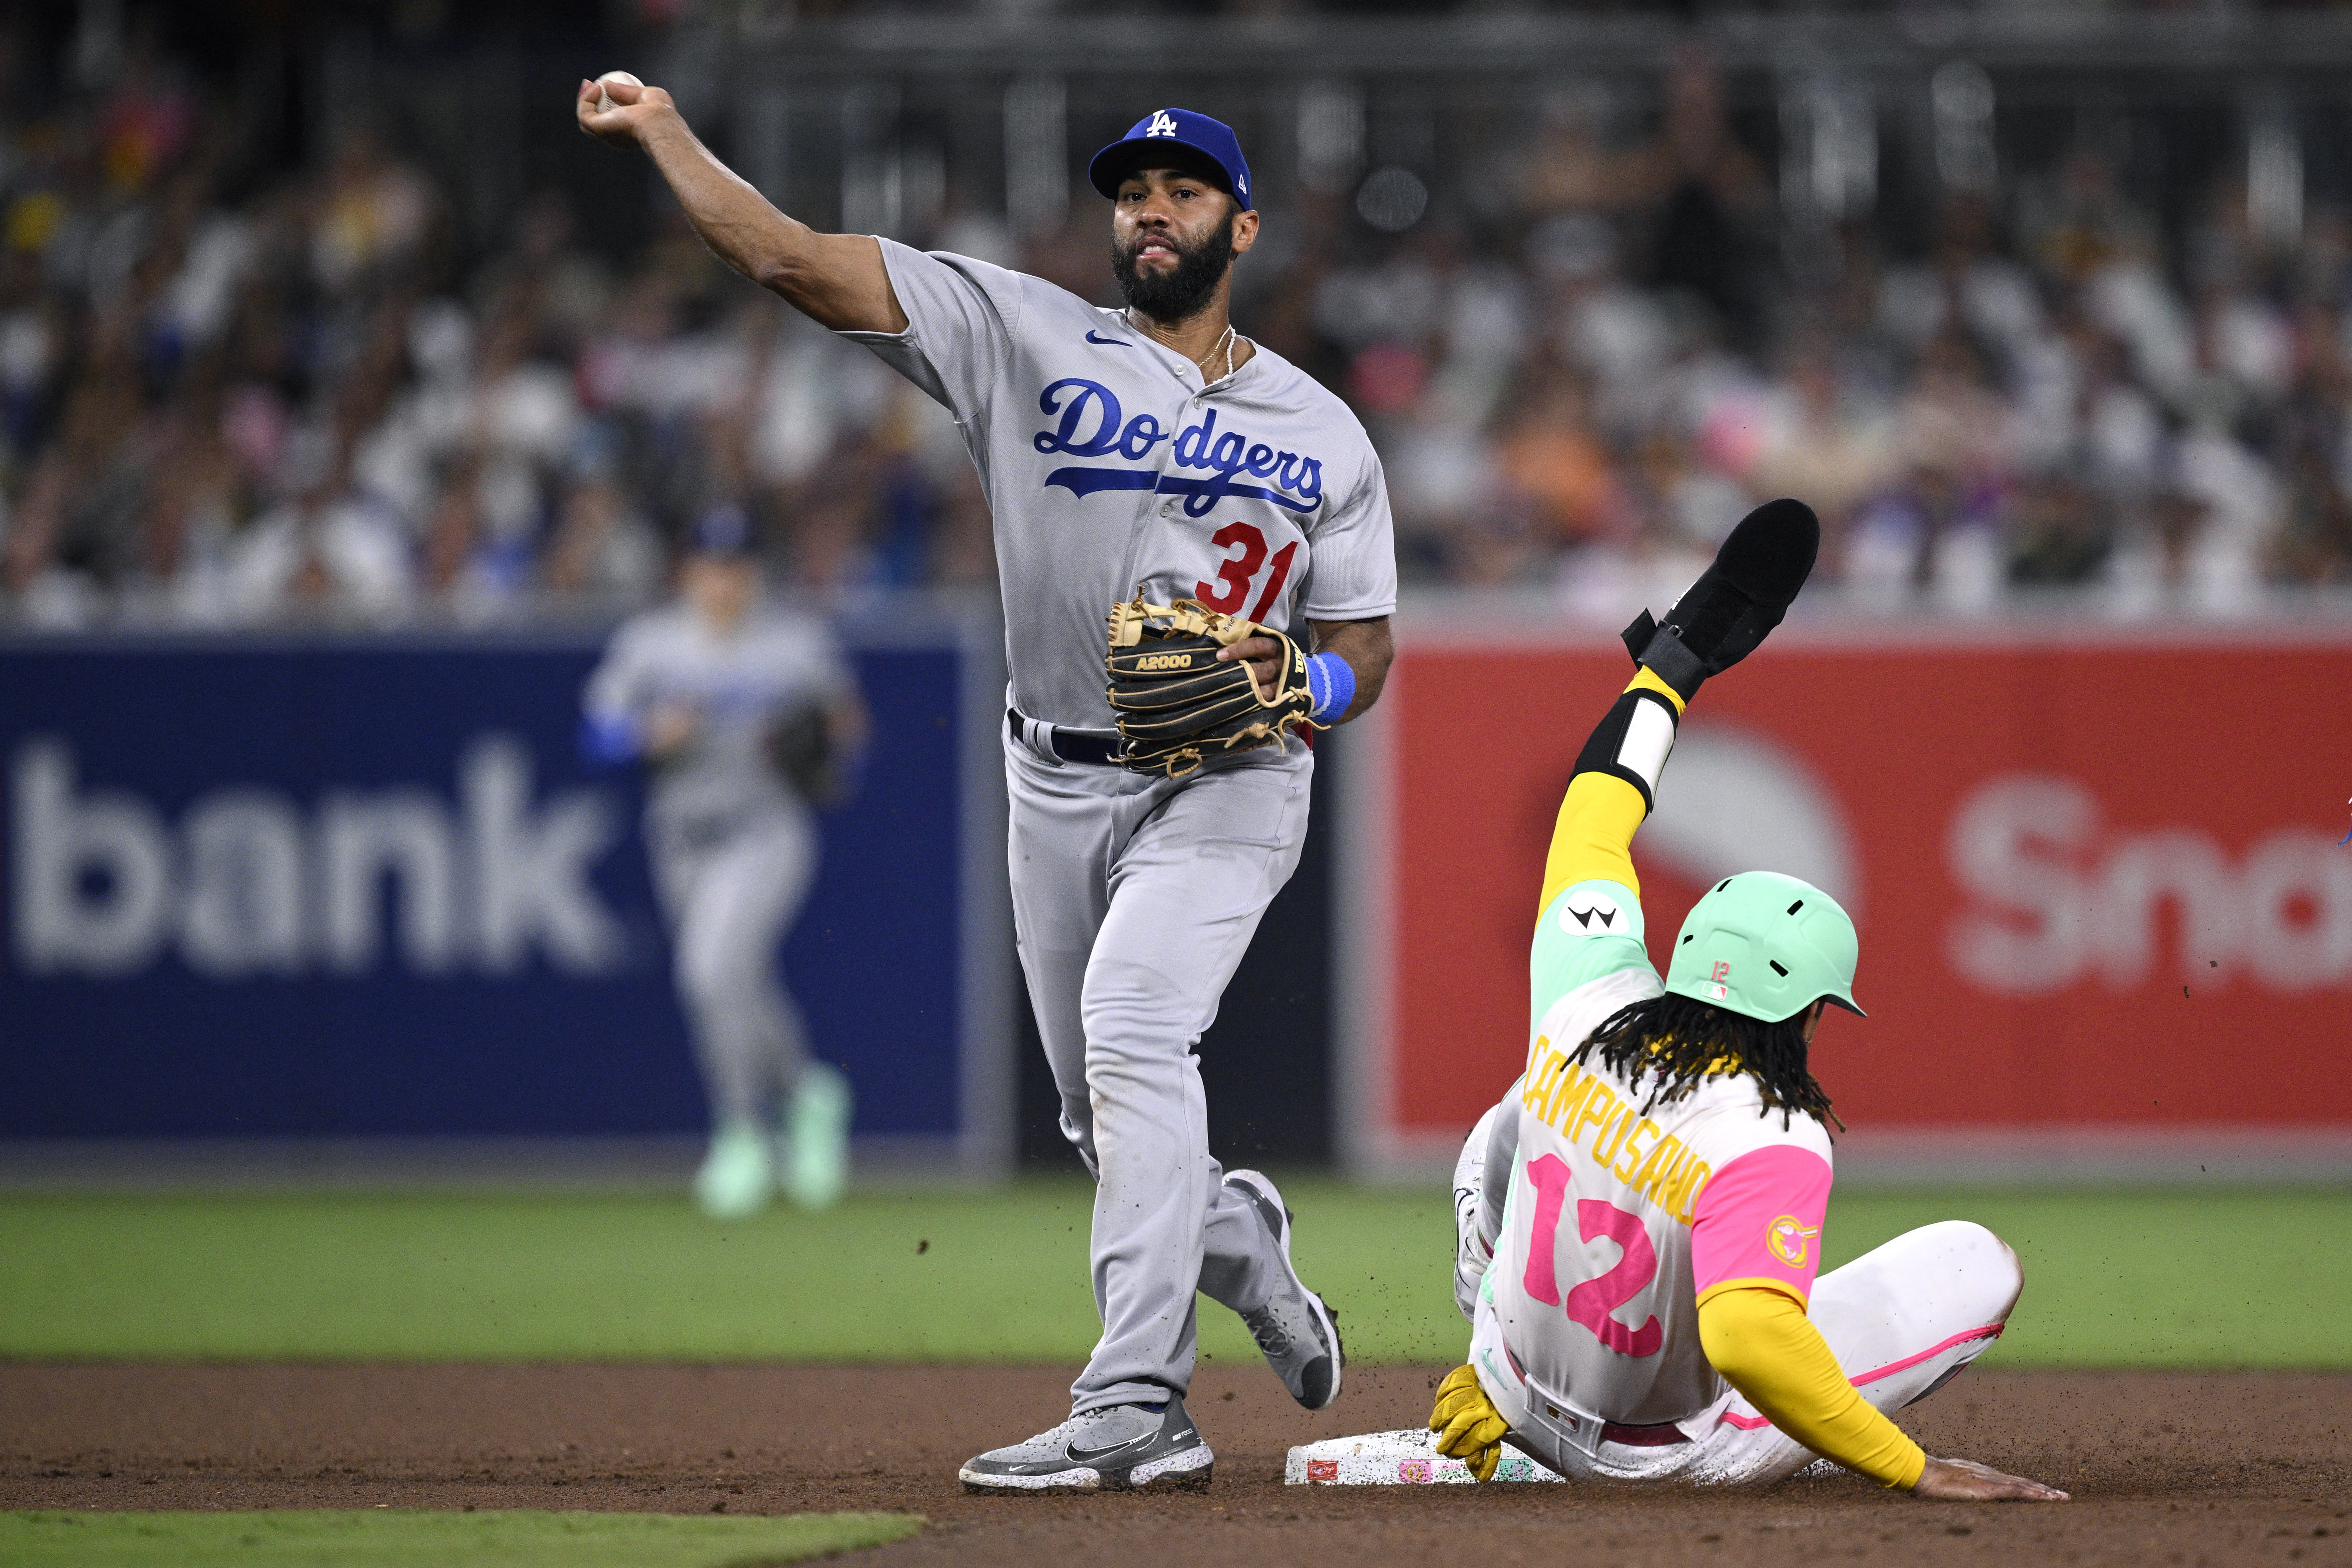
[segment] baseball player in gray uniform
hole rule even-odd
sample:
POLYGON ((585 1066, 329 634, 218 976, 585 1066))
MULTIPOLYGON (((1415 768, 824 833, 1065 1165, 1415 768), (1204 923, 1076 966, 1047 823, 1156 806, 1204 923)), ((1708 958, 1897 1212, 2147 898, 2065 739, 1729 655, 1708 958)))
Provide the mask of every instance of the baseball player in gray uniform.
MULTIPOLYGON (((1036 278, 866 237, 820 235, 777 211, 702 148, 659 88, 583 82, 576 111, 586 132, 646 151, 715 254, 824 324, 862 342, 953 413, 989 495, 1007 627, 1009 854, 1019 953, 1062 1102, 1061 1127, 1097 1182, 1090 1254, 1103 1337, 1075 1386, 1069 1420, 964 1464, 967 1488, 1017 1492, 1208 1484, 1213 1455, 1182 1405, 1195 1358, 1195 1289, 1239 1313, 1295 1399, 1318 1410, 1339 1394, 1344 1357, 1333 1316, 1290 1265, 1290 1217, 1275 1185, 1255 1172, 1223 1173, 1210 1154, 1196 1045, 1269 901, 1295 868, 1306 827, 1312 754, 1295 742, 1226 754, 1181 779, 1124 768, 1105 674, 1106 612, 1124 598, 1185 599, 1277 628, 1304 615, 1318 650, 1307 664, 1317 723, 1342 722, 1374 701, 1388 668, 1396 570, 1384 478, 1361 426, 1341 402, 1286 362, 1236 334, 1228 317, 1231 268, 1258 236, 1246 164, 1228 127, 1186 110, 1158 110, 1092 162, 1091 182, 1111 203, 1112 268, 1129 307, 1102 310, 1036 278)), ((1270 672, 1280 645, 1251 637, 1221 654, 1270 672)))
POLYGON ((825 767, 856 747, 866 722, 853 679, 829 632, 814 619, 761 603, 748 519, 734 506, 716 508, 698 521, 676 603, 635 616, 619 628, 584 690, 583 749, 602 762, 644 761, 650 772, 646 835, 659 897, 673 937, 675 976, 711 1103, 714 1138, 694 1184, 698 1203, 715 1217, 742 1217, 764 1208, 776 1186, 781 1112, 782 1189, 803 1206, 831 1204, 845 1184, 851 1100, 845 1079, 833 1068, 808 1060, 802 1016, 777 979, 777 950, 815 874, 817 844, 808 794, 822 792, 825 767))

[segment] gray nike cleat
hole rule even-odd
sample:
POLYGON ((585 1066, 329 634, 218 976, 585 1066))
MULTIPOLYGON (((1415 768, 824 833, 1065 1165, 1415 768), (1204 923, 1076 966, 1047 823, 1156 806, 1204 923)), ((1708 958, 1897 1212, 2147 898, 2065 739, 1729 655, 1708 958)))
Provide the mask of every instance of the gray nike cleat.
POLYGON ((1251 1201, 1276 1247, 1286 1280, 1264 1307, 1241 1315, 1270 1365, 1295 1399, 1307 1410, 1320 1410, 1332 1405, 1339 1394, 1345 1357, 1333 1311, 1302 1282, 1290 1258, 1291 1216, 1275 1185, 1261 1173, 1244 1170, 1229 1173, 1223 1184, 1251 1201))
POLYGON ((959 1473, 966 1490, 975 1492, 1207 1489, 1214 1459, 1178 1396, 1160 1405, 1124 1405, 1085 1412, 1023 1443, 988 1452, 967 1461, 959 1473))

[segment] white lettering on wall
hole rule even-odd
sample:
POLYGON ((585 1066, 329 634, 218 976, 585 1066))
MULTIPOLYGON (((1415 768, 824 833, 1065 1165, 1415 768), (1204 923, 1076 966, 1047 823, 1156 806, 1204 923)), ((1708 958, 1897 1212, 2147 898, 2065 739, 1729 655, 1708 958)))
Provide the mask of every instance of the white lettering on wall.
POLYGON ((379 912, 386 894, 395 888, 401 953, 409 967, 429 974, 452 968, 457 951, 456 848, 450 814, 442 803, 422 790, 402 789, 366 795, 338 793, 328 795, 320 808, 319 836, 322 875, 325 957, 333 969, 357 974, 376 966, 380 944, 379 912))
POLYGON ((2352 983, 2352 862, 2326 834, 2305 827, 2282 827, 2258 839, 2238 863, 2202 831, 2179 826, 2139 834, 2106 834, 2093 794, 2076 780, 2016 773, 1984 784, 1955 813, 1946 846, 1952 875, 1970 900, 1948 928, 1948 954, 1959 973, 1989 991, 2026 996, 2058 990, 2093 973, 2116 992, 2178 978, 2208 980, 2246 971, 2274 990, 2302 991, 2352 983))
POLYGON ((72 756, 64 744, 37 741, 20 751, 15 772, 13 795, 15 924, 21 963, 33 973, 73 969, 101 976, 131 973, 151 963, 168 932, 171 886, 169 841, 161 818, 148 804, 121 792, 100 791, 78 796, 72 756))
POLYGON ((2343 982, 2352 971, 2352 862, 2327 834, 2306 829, 2284 831, 2265 838, 2248 855, 2242 884, 2242 958, 2271 985, 2284 991, 2304 991, 2343 982))
POLYGON ((610 971, 626 962, 625 930, 592 885, 590 871, 619 838, 617 816, 606 791, 581 786, 534 802, 531 753, 515 736, 492 733, 476 739, 458 767, 462 812, 424 787, 327 791, 310 816, 281 792, 243 784, 213 791, 192 802, 174 829, 152 805, 124 791, 82 787, 70 748, 56 738, 35 738, 16 753, 10 795, 11 925, 17 961, 27 973, 121 975, 144 968, 172 946, 194 972, 219 980, 317 971, 358 975, 390 962, 420 973, 516 972, 536 950, 552 966, 575 974, 610 971))
POLYGON ((556 968, 589 973, 614 967, 625 951, 625 934, 588 883, 588 868, 618 837, 609 801, 600 791, 574 790, 554 798, 534 815, 531 805, 531 761, 528 750, 511 737, 491 735, 478 740, 460 768, 478 890, 476 939, 478 961, 486 970, 507 973, 520 966, 534 942, 556 968))
POLYGON ((1949 862, 1957 881, 1991 908, 1970 910, 1952 928, 1951 958, 1963 974, 1995 991, 2029 994, 2063 987, 2080 972, 2085 953, 2080 881, 2063 857, 2074 852, 2095 830, 2096 806, 2087 792, 2067 781, 2017 775, 1985 785, 1956 813, 1948 840, 1949 862))
POLYGON ((181 891, 181 954, 193 970, 214 978, 233 979, 257 973, 294 974, 305 966, 306 916, 304 824, 294 803, 277 792, 256 788, 218 791, 200 799, 183 818, 184 880, 181 891))

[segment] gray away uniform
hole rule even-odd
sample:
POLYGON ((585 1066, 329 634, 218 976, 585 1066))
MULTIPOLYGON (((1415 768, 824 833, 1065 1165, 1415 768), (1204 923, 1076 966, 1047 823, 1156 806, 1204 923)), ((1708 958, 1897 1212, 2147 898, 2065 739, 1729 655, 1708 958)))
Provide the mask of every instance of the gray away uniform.
POLYGON ((810 702, 830 703, 850 691, 852 678, 829 632, 811 618, 772 609, 754 610, 732 635, 721 636, 681 604, 640 614, 620 627, 584 691, 584 709, 596 721, 641 723, 655 708, 672 703, 693 709, 700 721, 677 752, 655 766, 650 784, 646 834, 656 886, 673 937, 675 974, 717 1124, 772 1121, 777 1099, 792 1089, 805 1056, 805 1037, 799 1012, 777 980, 777 950, 816 869, 815 840, 809 807, 778 775, 764 753, 764 737, 771 721, 810 702))
POLYGON ((1075 1411, 1159 1399, 1188 1389, 1195 1352, 1195 1288, 1239 1312, 1262 1307, 1282 1276, 1263 1228, 1210 1155, 1196 1046, 1267 904, 1295 869, 1306 829, 1312 754, 1294 740, 1171 782, 1056 754, 1057 730, 1099 743, 1114 731, 1104 668, 1107 611, 1139 585, 1156 602, 1188 596, 1266 624, 1373 619, 1393 611, 1396 570, 1383 474, 1360 423, 1338 398, 1263 347, 1232 376, 1205 387, 1197 367, 1107 311, 1044 281, 959 256, 924 254, 884 239, 881 252, 909 327, 903 334, 851 333, 952 412, 984 484, 992 511, 1007 631, 1009 858, 1019 954, 1062 1104, 1061 1127, 1097 1181, 1091 1273, 1105 1333, 1073 1391, 1075 1411))

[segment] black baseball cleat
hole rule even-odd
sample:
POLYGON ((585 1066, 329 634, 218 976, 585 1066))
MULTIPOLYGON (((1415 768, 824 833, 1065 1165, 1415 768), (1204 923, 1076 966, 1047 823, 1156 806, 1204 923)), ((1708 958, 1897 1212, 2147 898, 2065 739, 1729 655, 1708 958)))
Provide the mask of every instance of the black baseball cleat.
POLYGON ((1275 1185, 1262 1173, 1244 1170, 1228 1173, 1223 1184, 1249 1200, 1268 1232, 1280 1261, 1283 1280, 1267 1302, 1257 1310, 1240 1314, 1269 1363, 1295 1400, 1308 1410, 1322 1410, 1339 1395, 1345 1357, 1333 1311, 1302 1282, 1290 1258, 1292 1218, 1275 1185))
POLYGON ((1723 672, 1753 651, 1780 621, 1804 584, 1819 553, 1820 526, 1814 511, 1800 500, 1782 499, 1767 502, 1748 513, 1724 542, 1713 563, 1675 604, 1662 626, 1645 609, 1622 635, 1636 663, 1645 665, 1687 702, 1706 678, 1723 672))
POLYGON ((1085 1412, 1024 1442, 982 1454, 966 1462, 959 1473, 965 1490, 977 1493, 1018 1493, 1053 1491, 1206 1489, 1212 1479, 1213 1458, 1178 1396, 1161 1405, 1124 1405, 1085 1412))

